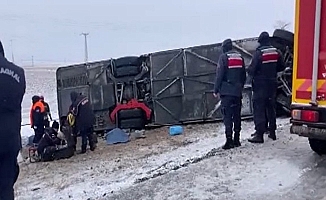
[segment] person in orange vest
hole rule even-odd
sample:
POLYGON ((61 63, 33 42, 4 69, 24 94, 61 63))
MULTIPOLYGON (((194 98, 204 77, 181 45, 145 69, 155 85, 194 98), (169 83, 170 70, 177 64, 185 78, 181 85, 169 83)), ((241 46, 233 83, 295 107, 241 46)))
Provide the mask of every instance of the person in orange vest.
POLYGON ((30 113, 30 120, 31 128, 35 129, 34 130, 35 135, 33 141, 34 144, 38 144, 40 140, 43 136, 44 132, 44 118, 45 114, 46 114, 44 105, 43 104, 40 100, 40 97, 35 95, 35 96, 32 97, 32 107, 30 113))

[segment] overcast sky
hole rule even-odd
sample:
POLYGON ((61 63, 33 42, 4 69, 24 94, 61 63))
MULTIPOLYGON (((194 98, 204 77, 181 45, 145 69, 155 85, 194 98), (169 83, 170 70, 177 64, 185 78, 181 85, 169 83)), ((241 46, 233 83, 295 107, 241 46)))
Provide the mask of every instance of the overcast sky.
POLYGON ((12 39, 15 62, 22 65, 30 65, 32 56, 36 65, 42 63, 59 63, 84 62, 84 38, 79 33, 89 32, 88 40, 89 54, 89 60, 97 60, 128 55, 134 55, 168 49, 220 42, 227 37, 234 39, 258 36, 260 32, 265 30, 272 34, 276 21, 281 20, 292 23, 288 29, 293 30, 294 12, 294 0, 195 0, 87 0, 51 1, 37 0, 1 0, 0 13, 0 39, 4 45, 7 56, 11 61, 11 44, 12 39))

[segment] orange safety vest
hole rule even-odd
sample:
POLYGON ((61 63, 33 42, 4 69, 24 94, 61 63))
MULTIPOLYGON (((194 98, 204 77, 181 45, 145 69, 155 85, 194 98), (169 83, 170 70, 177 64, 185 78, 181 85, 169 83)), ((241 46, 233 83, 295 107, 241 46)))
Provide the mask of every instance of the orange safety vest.
POLYGON ((45 112, 45 108, 42 102, 40 101, 36 102, 36 103, 32 105, 30 112, 30 124, 33 125, 33 111, 35 111, 36 107, 40 107, 41 111, 41 113, 44 113, 45 112))

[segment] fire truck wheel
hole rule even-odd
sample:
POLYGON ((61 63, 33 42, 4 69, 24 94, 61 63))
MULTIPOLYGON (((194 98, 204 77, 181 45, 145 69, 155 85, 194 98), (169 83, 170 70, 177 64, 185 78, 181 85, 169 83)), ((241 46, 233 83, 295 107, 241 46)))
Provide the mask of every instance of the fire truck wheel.
POLYGON ((294 34, 288 31, 280 29, 276 29, 275 31, 274 29, 273 37, 279 38, 287 41, 293 44, 294 42, 294 34))
POLYGON ((319 155, 323 155, 326 154, 326 140, 321 140, 317 139, 309 138, 309 142, 311 149, 319 155))

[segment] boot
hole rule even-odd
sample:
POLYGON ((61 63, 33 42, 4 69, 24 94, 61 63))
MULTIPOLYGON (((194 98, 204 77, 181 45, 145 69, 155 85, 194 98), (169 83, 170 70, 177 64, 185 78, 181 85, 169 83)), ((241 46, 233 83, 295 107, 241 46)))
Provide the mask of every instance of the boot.
POLYGON ((77 147, 76 149, 77 141, 77 137, 78 136, 74 135, 72 137, 74 143, 73 146, 74 151, 76 151, 77 147))
POLYGON ((256 132, 252 138, 248 139, 249 142, 254 143, 264 143, 264 141, 263 134, 256 132))
MULTIPOLYGON (((264 131, 264 134, 269 134, 269 133, 268 129, 265 133, 264 131)), ((255 136, 256 133, 253 133, 252 135, 251 133, 251 137, 255 136)))
POLYGON ((237 131, 234 135, 234 147, 237 147, 241 146, 240 139, 240 133, 238 132, 237 131))
POLYGON ((90 150, 93 151, 96 149, 96 146, 93 142, 90 146, 90 150))
POLYGON ((92 134, 88 137, 89 141, 90 149, 92 151, 94 151, 96 147, 95 136, 96 138, 98 137, 94 134, 92 134))
POLYGON ((226 140, 226 142, 222 147, 222 149, 226 150, 229 149, 234 148, 234 146, 232 138, 228 137, 226 140))
POLYGON ((86 149, 82 149, 81 151, 76 154, 85 154, 86 153, 86 149))
POLYGON ((268 137, 272 139, 272 140, 276 140, 276 136, 275 131, 270 131, 268 137))
POLYGON ((82 154, 86 153, 86 148, 87 146, 86 145, 82 145, 80 154, 82 154))

